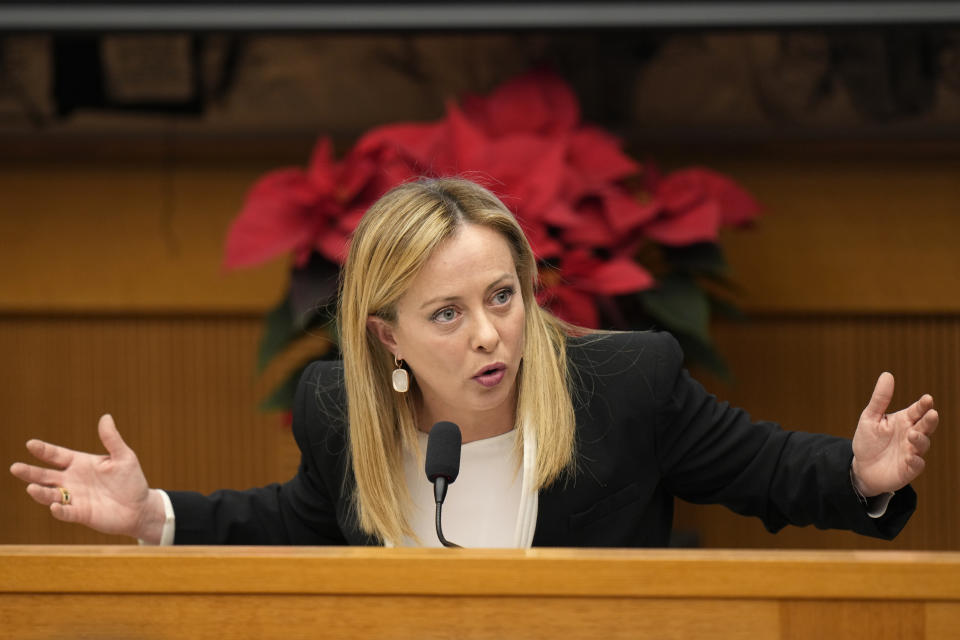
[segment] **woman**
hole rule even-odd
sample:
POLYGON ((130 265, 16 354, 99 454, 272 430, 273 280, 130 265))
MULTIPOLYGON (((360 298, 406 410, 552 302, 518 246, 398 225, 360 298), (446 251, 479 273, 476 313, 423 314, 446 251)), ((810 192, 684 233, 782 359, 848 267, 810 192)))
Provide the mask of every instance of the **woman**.
POLYGON ((245 491, 220 491, 210 495, 150 490, 133 452, 123 443, 109 415, 100 419, 99 432, 108 454, 95 457, 31 439, 26 447, 52 469, 16 463, 10 468, 36 501, 49 506, 54 517, 157 544, 435 544, 432 491, 420 469, 426 433, 439 419, 458 423, 464 438, 462 474, 448 495, 445 511, 446 536, 465 546, 663 546, 668 542, 674 495, 695 502, 723 503, 737 512, 760 517, 772 532, 788 524, 851 529, 864 534, 892 539, 915 509, 916 497, 908 483, 920 473, 938 418, 929 394, 898 413, 885 414, 893 389, 893 376, 883 373, 851 440, 782 430, 772 423, 751 423, 746 414, 714 399, 682 369, 682 353, 673 338, 663 333, 589 333, 567 326, 535 304, 536 262, 519 226, 503 204, 487 190, 464 180, 440 179, 402 185, 389 192, 369 210, 356 231, 344 270, 339 313, 343 362, 315 362, 305 371, 296 394, 293 431, 302 453, 301 467, 288 483, 245 491))

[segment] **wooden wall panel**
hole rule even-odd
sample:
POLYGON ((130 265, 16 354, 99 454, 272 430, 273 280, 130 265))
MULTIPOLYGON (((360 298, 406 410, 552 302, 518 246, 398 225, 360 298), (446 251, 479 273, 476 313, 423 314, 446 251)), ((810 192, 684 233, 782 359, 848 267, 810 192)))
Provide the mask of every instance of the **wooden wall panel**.
POLYGON ((832 601, 828 600, 805 600, 781 603, 780 637, 784 640, 805 640, 820 636, 825 628, 829 628, 831 637, 836 638, 872 640, 899 640, 905 638, 939 638, 934 634, 928 635, 926 627, 926 604, 922 602, 898 602, 859 600, 832 601))
MULTIPOLYGON (((254 377, 254 357, 261 326, 260 317, 13 317, 0 317, 0 403, 3 413, 0 447, 5 468, 14 461, 30 459, 22 443, 33 436, 80 450, 102 452, 95 427, 101 413, 111 412, 128 444, 137 452, 151 486, 208 491, 222 487, 244 488, 289 478, 296 464, 290 453, 291 435, 278 414, 259 413, 257 403, 269 380, 254 377)), ((60 543, 121 542, 54 520, 23 491, 23 483, 4 472, 0 485, 0 542, 60 543)))
POLYGON ((245 313, 265 311, 283 294, 287 278, 286 260, 279 258, 257 269, 226 273, 222 267, 223 246, 230 221, 240 211, 244 195, 257 176, 272 167, 264 162, 230 163, 222 160, 208 163, 171 162, 163 159, 149 161, 105 160, 87 163, 32 163, 0 164, 0 237, 4 248, 0 255, 0 273, 17 275, 0 284, 0 310, 36 312, 132 312, 245 313))
MULTIPOLYGON (((304 141, 289 144, 289 150, 263 142, 264 152, 258 157, 259 141, 228 144, 218 151, 216 140, 208 140, 205 147, 198 142, 155 149, 155 155, 121 144, 115 153, 87 154, 74 161, 0 161, 0 273, 18 275, 0 283, 0 310, 43 312, 261 312, 273 305, 286 284, 285 261, 226 275, 221 268, 223 242, 229 224, 257 176, 279 166, 305 164, 304 141), (133 162, 120 154, 144 153, 133 162)), ((766 214, 753 231, 726 233, 724 241, 735 279, 745 293, 740 304, 753 311, 925 313, 960 312, 960 144, 878 143, 840 145, 823 143, 644 149, 641 157, 652 157, 671 167, 699 164, 727 172, 753 192, 765 206, 766 214)), ((0 139, 0 160, 6 156, 0 139)))
MULTIPOLYGON (((26 455, 22 442, 36 436, 84 450, 99 450, 95 426, 99 413, 111 411, 130 445, 138 452, 153 486, 207 491, 222 487, 242 488, 287 479, 296 467, 297 455, 288 430, 281 426, 277 414, 259 414, 255 402, 270 381, 253 378, 253 358, 260 327, 259 317, 106 317, 50 318, 18 316, 0 318, 0 401, 4 414, 4 428, 0 432, 0 449, 5 465, 26 455)), ((756 419, 775 419, 788 426, 849 436, 879 372, 889 368, 898 378, 895 402, 899 407, 926 391, 935 395, 943 419, 924 476, 915 484, 920 494, 920 509, 897 541, 889 543, 836 532, 789 528, 774 536, 765 532, 758 520, 739 517, 721 508, 678 504, 677 526, 699 530, 704 547, 733 547, 960 549, 960 479, 957 474, 960 450, 955 418, 960 412, 960 318, 816 318, 764 317, 745 323, 717 325, 718 340, 738 377, 736 384, 724 384, 700 372, 697 377, 721 397, 748 409, 756 419)), ((20 482, 6 474, 0 486, 4 517, 0 521, 0 543, 51 543, 104 542, 107 538, 53 520, 24 494, 20 482)))
POLYGON ((895 374, 896 386, 893 406, 900 409, 926 393, 934 395, 942 419, 924 472, 915 484, 919 494, 919 510, 893 543, 860 537, 847 532, 821 531, 810 528, 788 528, 775 535, 767 533, 758 520, 739 517, 721 507, 678 504, 677 522, 680 527, 698 529, 705 547, 828 547, 837 548, 960 549, 960 511, 956 497, 960 494, 960 440, 956 418, 960 413, 960 317, 814 317, 766 316, 745 323, 717 324, 715 330, 720 350, 728 359, 737 379, 733 384, 723 383, 700 371, 697 375, 716 395, 748 410, 755 419, 770 419, 792 428, 851 437, 879 374, 886 369, 895 374))
POLYGON ((940 144, 891 141, 870 143, 833 143, 724 145, 692 149, 665 149, 656 155, 676 167, 697 163, 726 173, 741 182, 764 205, 765 213, 754 230, 723 233, 723 244, 735 280, 742 288, 741 306, 751 311, 770 313, 958 313, 960 307, 960 145, 954 141, 940 144))

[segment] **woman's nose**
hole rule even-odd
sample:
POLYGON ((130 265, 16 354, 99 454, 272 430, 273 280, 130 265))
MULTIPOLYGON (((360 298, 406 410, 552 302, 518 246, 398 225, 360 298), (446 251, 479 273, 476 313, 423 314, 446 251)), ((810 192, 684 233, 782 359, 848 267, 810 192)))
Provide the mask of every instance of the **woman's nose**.
POLYGON ((492 352, 497 346, 499 342, 499 332, 495 325, 485 313, 480 313, 475 316, 474 330, 472 335, 474 349, 488 352, 492 352))

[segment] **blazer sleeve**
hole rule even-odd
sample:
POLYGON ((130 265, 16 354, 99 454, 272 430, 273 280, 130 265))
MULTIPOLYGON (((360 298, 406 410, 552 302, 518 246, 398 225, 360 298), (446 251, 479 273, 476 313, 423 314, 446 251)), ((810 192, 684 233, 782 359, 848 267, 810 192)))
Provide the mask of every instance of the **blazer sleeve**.
POLYGON ((822 434, 787 431, 770 422, 753 422, 747 413, 719 401, 694 380, 682 366, 682 352, 676 341, 666 333, 659 342, 657 376, 654 389, 657 395, 656 442, 661 478, 671 493, 690 502, 723 504, 737 513, 760 517, 769 531, 776 532, 787 524, 851 530, 869 536, 891 539, 903 528, 916 506, 916 494, 910 486, 904 487, 892 498, 884 515, 877 519, 869 517, 853 490, 849 474, 853 455, 851 440, 822 434))
POLYGON ((295 476, 284 484, 277 483, 244 491, 221 490, 208 495, 184 491, 168 491, 175 514, 175 529, 174 544, 213 545, 231 544, 248 545, 343 545, 346 541, 337 523, 335 503, 313 458, 310 433, 321 418, 314 396, 320 367, 330 363, 314 362, 303 372, 295 394, 292 429, 301 453, 301 463, 295 476))

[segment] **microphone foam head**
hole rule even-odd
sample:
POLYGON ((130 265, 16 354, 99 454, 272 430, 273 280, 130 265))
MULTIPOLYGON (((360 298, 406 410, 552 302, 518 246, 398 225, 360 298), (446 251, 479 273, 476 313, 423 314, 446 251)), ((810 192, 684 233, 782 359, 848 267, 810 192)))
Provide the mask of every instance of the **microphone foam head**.
POLYGON ((449 483, 453 483, 457 477, 459 472, 462 437, 458 425, 447 421, 442 421, 433 425, 429 433, 425 461, 425 471, 429 480, 433 482, 439 477, 445 477, 449 483))

